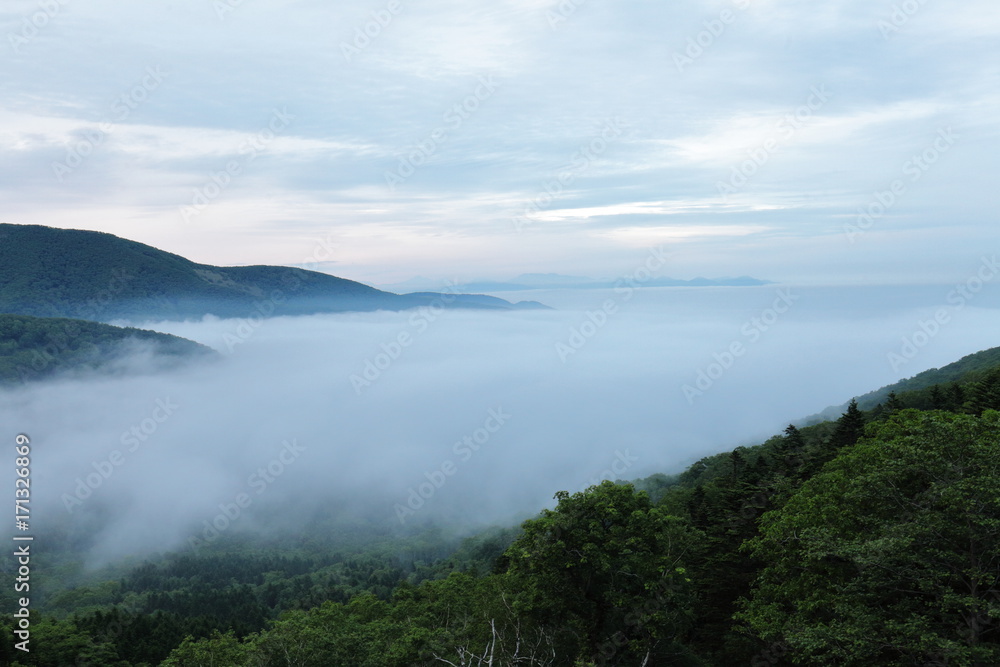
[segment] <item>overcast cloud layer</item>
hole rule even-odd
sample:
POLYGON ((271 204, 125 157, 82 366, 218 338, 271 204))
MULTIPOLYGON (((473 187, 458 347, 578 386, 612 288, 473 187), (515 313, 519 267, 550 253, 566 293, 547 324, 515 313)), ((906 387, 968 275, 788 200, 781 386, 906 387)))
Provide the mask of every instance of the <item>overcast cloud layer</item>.
POLYGON ((676 254, 664 274, 682 278, 747 274, 783 281, 861 283, 959 279, 995 237, 995 202, 1000 16, 993 1, 841 0, 819 3, 778 0, 620 2, 608 0, 372 1, 344 3, 302 0, 180 0, 168 3, 125 3, 106 0, 6 0, 0 8, 0 208, 3 221, 108 231, 213 264, 301 264, 365 282, 392 283, 413 277, 506 279, 523 272, 544 271, 596 276, 617 275, 639 248, 668 244, 676 254))

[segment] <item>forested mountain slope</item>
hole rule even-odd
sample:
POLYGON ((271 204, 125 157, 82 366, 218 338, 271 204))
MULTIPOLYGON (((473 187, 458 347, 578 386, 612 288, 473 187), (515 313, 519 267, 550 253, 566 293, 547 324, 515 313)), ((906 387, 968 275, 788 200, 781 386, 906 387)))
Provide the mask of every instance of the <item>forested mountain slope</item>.
POLYGON ((215 354, 211 349, 189 340, 171 335, 134 328, 124 328, 89 321, 63 318, 43 318, 20 315, 0 314, 0 384, 41 379, 60 373, 105 369, 117 361, 142 349, 167 364, 198 358, 210 357, 215 354))
POLYGON ((288 267, 270 266, 222 267, 198 264, 178 255, 105 233, 27 225, 0 224, 0 312, 47 317, 68 317, 100 321, 119 319, 172 319, 199 318, 206 314, 226 317, 269 316, 273 314, 293 315, 350 311, 401 310, 427 305, 484 309, 538 308, 545 307, 531 301, 515 304, 490 296, 423 293, 398 296, 357 282, 317 272, 288 267))

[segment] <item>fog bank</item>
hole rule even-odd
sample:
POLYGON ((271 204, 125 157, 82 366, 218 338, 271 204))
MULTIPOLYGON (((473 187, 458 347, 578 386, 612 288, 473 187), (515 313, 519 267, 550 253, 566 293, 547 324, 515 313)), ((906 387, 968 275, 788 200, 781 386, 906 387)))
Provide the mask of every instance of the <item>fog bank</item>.
POLYGON ((577 491, 608 476, 632 479, 658 472, 678 472, 701 456, 765 439, 792 421, 896 380, 997 344, 998 304, 987 290, 959 307, 947 301, 951 286, 891 288, 808 288, 769 286, 756 288, 651 288, 637 291, 593 290, 531 293, 530 297, 559 308, 551 311, 498 312, 421 310, 398 313, 345 314, 249 321, 208 318, 199 322, 131 323, 196 340, 220 351, 220 359, 158 373, 45 382, 0 392, 0 418, 11 438, 22 431, 32 438, 32 514, 37 526, 62 525, 94 559, 183 547, 214 523, 223 531, 299 529, 321 508, 330 513, 360 511, 371 520, 403 528, 436 519, 479 525, 537 511, 559 490, 577 491), (950 313, 948 321, 896 369, 889 359, 942 307, 950 313))

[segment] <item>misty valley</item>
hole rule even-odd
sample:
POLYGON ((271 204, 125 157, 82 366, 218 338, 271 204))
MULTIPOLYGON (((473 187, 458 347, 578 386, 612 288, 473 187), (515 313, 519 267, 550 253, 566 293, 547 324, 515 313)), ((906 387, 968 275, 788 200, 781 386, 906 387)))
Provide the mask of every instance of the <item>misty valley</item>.
POLYGON ((608 0, 168 0, 0 0, 0 468, 8 515, 0 564, 0 667, 1000 667, 1000 301, 997 206, 1000 135, 1000 16, 996 0, 702 0, 635 2, 608 0))
POLYGON ((0 421, 11 434, 10 496, 18 498, 18 535, 4 560, 2 664, 51 666, 332 665, 991 665, 1000 663, 1000 348, 993 347, 1000 309, 984 269, 959 285, 865 287, 788 285, 747 278, 678 285, 654 284, 643 252, 620 278, 581 284, 537 276, 486 296, 443 290, 398 295, 300 268, 207 266, 108 234, 2 224, 0 235, 0 421))

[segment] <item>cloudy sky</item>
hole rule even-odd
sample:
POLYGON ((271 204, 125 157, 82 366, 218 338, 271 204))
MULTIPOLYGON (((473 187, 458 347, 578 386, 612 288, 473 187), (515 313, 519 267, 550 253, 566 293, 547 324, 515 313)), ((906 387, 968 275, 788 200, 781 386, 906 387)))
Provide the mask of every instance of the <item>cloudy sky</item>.
POLYGON ((671 277, 749 275, 799 283, 921 282, 963 278, 993 246, 1000 95, 1000 17, 993 0, 833 0, 822 3, 787 0, 618 0, 363 1, 275 0, 176 0, 142 4, 99 0, 5 0, 0 8, 0 221, 108 231, 211 264, 300 264, 378 285, 416 277, 505 279, 528 271, 604 277, 621 275, 656 245, 671 250, 671 277))

